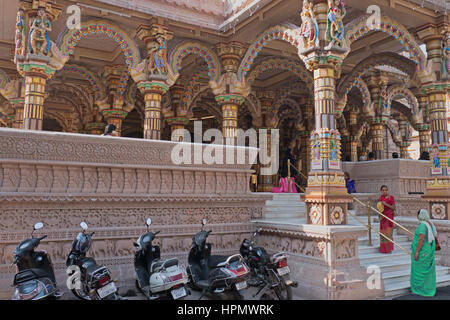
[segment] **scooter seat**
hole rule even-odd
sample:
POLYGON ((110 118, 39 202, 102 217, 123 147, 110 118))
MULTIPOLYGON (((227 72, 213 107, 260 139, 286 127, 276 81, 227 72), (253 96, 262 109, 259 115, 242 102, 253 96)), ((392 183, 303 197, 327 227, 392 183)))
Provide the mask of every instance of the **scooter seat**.
POLYGON ((168 268, 172 266, 178 265, 178 259, 176 258, 171 258, 173 259, 163 260, 159 260, 155 262, 152 263, 151 268, 151 273, 157 272, 164 268, 168 268))
POLYGON ((96 264, 95 260, 91 258, 87 258, 82 261, 82 267, 88 275, 93 273, 100 268, 104 267, 97 264, 96 264))
POLYGON ((23 283, 34 279, 45 278, 49 278, 49 275, 45 270, 37 268, 32 268, 34 269, 29 269, 23 270, 16 274, 14 278, 14 285, 21 283, 23 283))
POLYGON ((213 255, 215 256, 210 256, 208 260, 208 267, 211 268, 216 268, 222 266, 221 264, 223 264, 229 257, 230 256, 225 256, 213 255))

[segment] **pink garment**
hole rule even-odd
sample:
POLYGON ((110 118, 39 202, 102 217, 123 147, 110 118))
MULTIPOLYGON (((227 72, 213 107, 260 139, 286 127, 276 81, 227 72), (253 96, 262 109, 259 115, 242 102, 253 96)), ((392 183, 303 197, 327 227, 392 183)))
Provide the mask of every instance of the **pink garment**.
MULTIPOLYGON (((272 189, 272 193, 288 193, 288 178, 280 178, 279 185, 280 183, 280 187, 273 187, 272 189)), ((290 188, 291 192, 289 193, 297 193, 296 187, 294 183, 294 179, 292 176, 291 179, 290 184, 291 184, 290 188)))

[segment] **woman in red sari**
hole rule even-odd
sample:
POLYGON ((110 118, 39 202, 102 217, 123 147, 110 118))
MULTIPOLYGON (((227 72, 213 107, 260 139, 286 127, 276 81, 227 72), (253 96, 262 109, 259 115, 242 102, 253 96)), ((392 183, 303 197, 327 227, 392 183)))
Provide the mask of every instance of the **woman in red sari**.
MULTIPOLYGON (((382 203, 384 207, 383 214, 392 220, 394 220, 395 201, 394 197, 388 194, 388 187, 384 185, 381 188, 381 195, 378 200, 382 203)), ((382 216, 381 215, 380 224, 380 233, 386 236, 393 241, 393 233, 394 223, 382 216)), ((388 240, 384 237, 380 235, 380 253, 391 253, 394 248, 393 243, 388 240)))

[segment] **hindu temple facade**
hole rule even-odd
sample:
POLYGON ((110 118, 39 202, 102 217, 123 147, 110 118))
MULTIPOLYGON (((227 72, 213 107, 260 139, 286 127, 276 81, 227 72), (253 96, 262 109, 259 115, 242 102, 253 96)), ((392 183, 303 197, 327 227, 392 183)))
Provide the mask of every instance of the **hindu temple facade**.
MULTIPOLYGON (((150 214, 156 225, 161 225, 166 254, 185 258, 191 239, 203 215, 213 224, 217 251, 227 253, 238 249, 241 239, 255 228, 255 220, 264 219, 267 194, 278 184, 278 175, 260 175, 263 164, 222 165, 176 165, 171 162, 171 150, 177 143, 194 141, 194 121, 202 121, 202 132, 213 127, 222 131, 224 141, 234 141, 239 129, 278 130, 280 158, 289 147, 304 178, 299 179, 305 206, 305 223, 287 227, 281 223, 256 222, 266 230, 262 241, 272 250, 283 249, 292 253, 298 266, 293 277, 312 280, 297 291, 314 299, 373 298, 383 296, 383 289, 369 290, 366 286, 367 272, 358 263, 358 238, 368 230, 361 226, 350 226, 348 217, 348 204, 354 201, 345 188, 344 170, 356 179, 363 201, 373 201, 381 183, 390 183, 404 208, 401 216, 410 217, 417 208, 427 207, 431 217, 439 221, 442 246, 450 245, 450 149, 448 127, 450 122, 450 23, 445 6, 440 1, 391 0, 388 4, 340 0, 210 1, 133 0, 97 1, 80 0, 74 8, 72 0, 4 0, 0 2, 0 286, 6 287, 14 271, 10 264, 12 249, 36 220, 45 220, 50 227, 48 250, 53 253, 62 280, 65 255, 81 218, 100 228, 100 239, 94 252, 100 260, 115 266, 124 286, 131 284, 132 239, 140 235, 145 217, 150 214), (107 124, 115 124, 120 138, 105 138, 100 136, 107 124), (250 192, 251 174, 257 174, 256 192, 250 192), (430 161, 414 162, 422 152, 429 152, 430 161), (399 153, 399 165, 392 163, 392 153, 399 153), (377 164, 366 161, 371 152, 377 164), (191 135, 179 134, 185 128, 191 135)), ((441 265, 450 266, 449 250, 442 253, 441 265)))

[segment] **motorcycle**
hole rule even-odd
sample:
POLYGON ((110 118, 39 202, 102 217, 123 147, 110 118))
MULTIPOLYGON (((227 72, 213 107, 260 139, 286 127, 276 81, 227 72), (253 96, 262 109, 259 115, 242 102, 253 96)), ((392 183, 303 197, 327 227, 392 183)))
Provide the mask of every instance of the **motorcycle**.
POLYGON ((260 288, 253 297, 258 297, 262 300, 271 300, 275 299, 284 300, 292 300, 292 287, 297 287, 299 283, 290 280, 290 270, 287 261, 287 254, 283 252, 276 253, 271 256, 267 253, 265 249, 261 247, 255 247, 253 242, 262 229, 258 229, 253 234, 250 240, 244 239, 240 248, 240 252, 249 266, 250 268, 250 275, 249 286, 260 288))
POLYGON ((12 298, 12 300, 39 300, 47 298, 58 298, 62 295, 58 291, 52 263, 49 255, 44 251, 34 251, 43 239, 48 236, 45 235, 39 238, 32 237, 34 232, 44 227, 43 222, 39 222, 34 225, 31 235, 31 239, 26 239, 19 243, 14 252, 14 259, 12 265, 17 264, 18 271, 14 278, 13 284, 14 288, 12 298))
POLYGON ((152 245, 152 242, 160 231, 153 233, 148 230, 152 221, 149 217, 146 222, 147 232, 140 236, 137 241, 133 243, 136 248, 134 263, 136 275, 136 287, 141 292, 150 300, 161 299, 171 299, 175 300, 183 298, 191 293, 186 287, 188 279, 184 266, 180 266, 177 258, 161 260, 160 255, 160 247, 156 245, 152 245))
POLYGON ((193 290, 203 291, 199 299, 201 299, 204 295, 209 294, 225 299, 242 300, 243 296, 241 294, 242 290, 247 288, 246 278, 249 273, 249 269, 241 255, 237 254, 229 256, 225 256, 211 255, 211 244, 205 242, 211 231, 202 230, 206 224, 206 219, 203 219, 201 231, 194 236, 191 248, 189 253, 188 260, 189 265, 187 269, 190 280, 189 284, 193 290))
POLYGON ((71 290, 76 297, 82 300, 118 300, 119 297, 117 293, 116 280, 113 281, 110 271, 106 267, 98 265, 94 259, 90 257, 86 257, 87 252, 91 246, 91 239, 95 232, 87 234, 88 225, 84 222, 80 222, 82 230, 73 241, 71 250, 66 261, 66 265, 68 268, 69 281, 72 285, 71 290))

